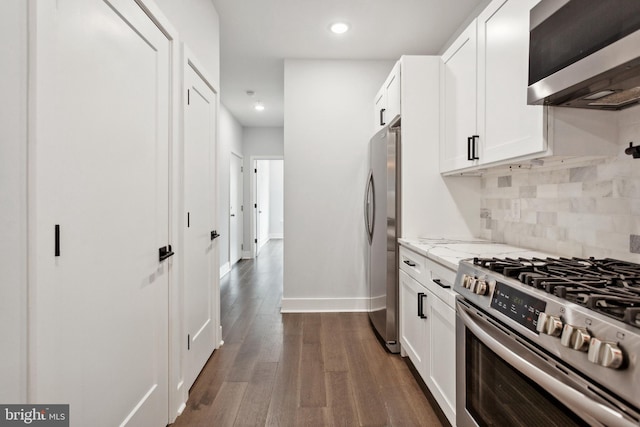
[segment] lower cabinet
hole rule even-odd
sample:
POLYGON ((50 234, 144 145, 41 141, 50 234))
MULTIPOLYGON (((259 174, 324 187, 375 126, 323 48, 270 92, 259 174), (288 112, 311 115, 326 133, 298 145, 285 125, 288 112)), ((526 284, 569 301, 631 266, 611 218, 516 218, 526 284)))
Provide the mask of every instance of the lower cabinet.
POLYGON ((455 373, 455 310, 433 292, 442 292, 441 288, 429 278, 424 280, 428 283, 423 284, 400 269, 399 274, 400 296, 400 341, 403 355, 409 358, 451 424, 456 426, 455 373))

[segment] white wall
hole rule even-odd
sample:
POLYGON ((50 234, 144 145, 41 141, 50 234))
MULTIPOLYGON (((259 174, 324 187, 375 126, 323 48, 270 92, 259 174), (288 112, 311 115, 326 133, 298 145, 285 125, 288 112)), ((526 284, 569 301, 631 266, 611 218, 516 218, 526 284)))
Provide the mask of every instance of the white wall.
POLYGON ((211 0, 154 0, 179 34, 180 41, 184 42, 198 59, 203 68, 208 72, 213 84, 219 91, 220 85, 220 66, 219 57, 220 53, 219 42, 219 17, 211 0))
POLYGON ((0 207, 0 314, 0 390, 0 403, 26 403, 27 395, 26 375, 27 357, 27 273, 27 200, 26 196, 27 174, 27 2, 23 0, 2 0, 0 8, 0 67, 2 74, 0 81, 0 207))
POLYGON ((251 185, 254 181, 254 166, 251 162, 255 159, 264 158, 282 158, 284 154, 284 131, 282 127, 255 127, 251 128, 244 128, 243 148, 244 160, 244 204, 245 208, 244 223, 244 257, 252 257, 250 248, 254 247, 252 242, 255 237, 255 230, 252 224, 251 210, 253 206, 251 185))
POLYGON ((284 247, 284 281, 282 310, 366 310, 365 254, 366 242, 363 220, 363 199, 368 167, 368 143, 373 133, 372 122, 374 96, 393 66, 393 61, 303 60, 285 60, 285 118, 284 213, 286 220, 286 243, 284 247))
POLYGON ((220 271, 223 275, 230 267, 229 251, 230 245, 229 239, 230 235, 230 192, 230 169, 231 153, 241 156, 243 156, 243 128, 230 113, 225 106, 221 104, 219 114, 218 164, 218 224, 220 236, 219 248, 220 250, 220 271))
POLYGON ((271 160, 270 163, 269 189, 270 201, 270 213, 269 236, 271 238, 282 238, 284 231, 284 196, 283 192, 284 178, 284 160, 271 160))

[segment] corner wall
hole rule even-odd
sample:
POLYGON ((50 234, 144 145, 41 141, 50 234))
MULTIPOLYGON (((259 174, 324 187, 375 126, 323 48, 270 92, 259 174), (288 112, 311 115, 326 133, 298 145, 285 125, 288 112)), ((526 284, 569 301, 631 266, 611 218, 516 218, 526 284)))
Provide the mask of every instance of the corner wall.
POLYGON ((363 211, 364 188, 368 169, 368 143, 373 134, 373 98, 396 61, 300 60, 285 60, 284 195, 284 209, 286 241, 284 247, 284 281, 282 311, 364 311, 368 308, 365 275, 367 241, 364 230, 363 211))

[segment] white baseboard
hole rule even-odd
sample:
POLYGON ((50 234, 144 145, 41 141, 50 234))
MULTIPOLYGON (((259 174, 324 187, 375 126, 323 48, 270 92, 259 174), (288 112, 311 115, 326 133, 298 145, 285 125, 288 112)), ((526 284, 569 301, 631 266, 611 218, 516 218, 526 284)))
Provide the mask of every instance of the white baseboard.
POLYGON ((283 233, 271 233, 273 234, 269 234, 269 239, 282 239, 284 238, 283 233))
POLYGON ((225 262, 220 268, 220 278, 224 277, 225 275, 231 271, 230 265, 229 262, 225 262))
POLYGON ((369 312, 369 298, 282 298, 281 313, 325 312, 369 312))
POLYGON ((250 259, 254 258, 254 257, 251 251, 243 251, 242 254, 242 259, 250 259))

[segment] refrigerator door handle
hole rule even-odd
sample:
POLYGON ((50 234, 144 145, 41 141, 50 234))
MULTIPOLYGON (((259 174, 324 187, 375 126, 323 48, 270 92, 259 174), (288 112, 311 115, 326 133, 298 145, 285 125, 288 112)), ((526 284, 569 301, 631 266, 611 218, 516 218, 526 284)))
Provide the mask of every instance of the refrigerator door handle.
POLYGON ((365 197, 365 204, 364 208, 365 224, 367 231, 367 235, 370 244, 372 241, 374 228, 375 218, 375 190, 373 176, 373 170, 370 170, 369 175, 367 181, 365 197))

